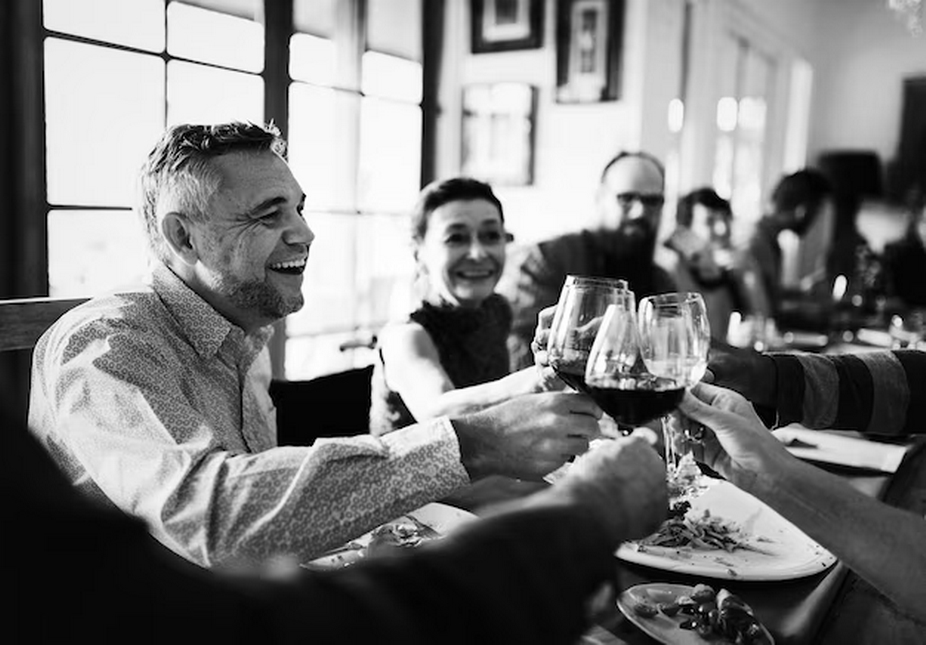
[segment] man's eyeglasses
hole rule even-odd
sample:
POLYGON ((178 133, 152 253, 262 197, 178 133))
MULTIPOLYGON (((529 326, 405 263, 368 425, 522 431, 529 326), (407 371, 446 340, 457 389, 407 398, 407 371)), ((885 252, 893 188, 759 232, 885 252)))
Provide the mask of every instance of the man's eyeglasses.
POLYGON ((665 199, 662 194, 646 194, 635 192, 624 192, 616 195, 617 202, 621 208, 628 209, 632 207, 634 202, 639 202, 644 208, 656 208, 661 207, 664 203, 665 199))

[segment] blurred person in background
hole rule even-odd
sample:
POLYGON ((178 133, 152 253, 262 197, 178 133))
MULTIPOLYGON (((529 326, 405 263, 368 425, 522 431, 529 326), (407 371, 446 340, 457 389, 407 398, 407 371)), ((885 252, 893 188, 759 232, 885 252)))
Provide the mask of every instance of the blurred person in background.
POLYGON ((692 191, 681 198, 676 211, 676 229, 664 244, 676 253, 674 275, 679 291, 700 292, 705 300, 713 338, 726 339, 730 315, 735 311, 747 316, 754 311, 766 311, 768 306, 763 287, 758 278, 758 271, 748 254, 736 252, 732 240, 733 215, 729 202, 721 197, 711 188, 703 187, 692 191))
POLYGON ((623 151, 606 163, 600 178, 597 201, 601 224, 599 228, 569 233, 540 242, 525 249, 524 256, 510 267, 510 275, 500 284, 500 292, 508 297, 514 312, 512 332, 509 342, 513 369, 521 369, 533 363, 533 354, 530 350, 540 310, 556 304, 567 275, 582 275, 625 279, 638 298, 653 294, 674 291, 676 286, 669 274, 655 263, 654 257, 664 201, 665 173, 662 164, 649 153, 623 151))
POLYGON ((832 209, 832 190, 829 182, 821 172, 812 168, 806 168, 782 177, 772 192, 770 211, 759 220, 748 243, 747 251, 754 261, 760 273, 760 282, 768 298, 769 311, 765 314, 777 317, 783 296, 782 275, 782 251, 777 238, 782 231, 790 231, 802 238, 820 216, 828 209, 832 209))
MULTIPOLYGON (((481 411, 435 419, 377 438, 358 427, 359 436, 320 440, 310 447, 277 446, 276 411, 269 395, 270 362, 267 344, 274 322, 303 307, 302 280, 314 234, 303 217, 304 194, 285 161, 285 144, 276 129, 242 122, 211 125, 177 124, 166 131, 142 168, 140 211, 153 255, 153 270, 147 282, 96 297, 64 314, 40 339, 33 354, 29 426, 78 490, 100 503, 143 518, 158 541, 201 566, 212 566, 288 554, 303 563, 391 519, 493 474, 538 480, 587 448, 587 438, 597 434, 600 411, 590 400, 565 393, 530 394, 481 411)), ((313 409, 302 413, 302 423, 313 424, 313 409)))
POLYGON ((887 290, 889 297, 897 300, 899 305, 907 309, 926 309, 926 190, 913 198, 909 216, 909 225, 906 233, 902 240, 886 245, 883 256, 883 264, 886 272, 887 290))

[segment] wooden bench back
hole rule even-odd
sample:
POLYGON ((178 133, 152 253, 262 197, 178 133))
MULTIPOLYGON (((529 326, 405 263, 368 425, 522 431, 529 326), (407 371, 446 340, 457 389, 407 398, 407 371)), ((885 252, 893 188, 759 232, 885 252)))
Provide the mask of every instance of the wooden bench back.
POLYGON ((88 300, 88 298, 28 298, 22 299, 0 300, 0 352, 33 348, 40 337, 58 318, 72 308, 88 300))

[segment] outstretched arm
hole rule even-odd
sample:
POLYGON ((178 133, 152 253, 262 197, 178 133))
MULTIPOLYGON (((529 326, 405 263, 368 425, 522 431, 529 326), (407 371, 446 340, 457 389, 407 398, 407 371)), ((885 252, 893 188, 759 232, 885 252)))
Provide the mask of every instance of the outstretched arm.
POLYGON ((700 383, 687 395, 679 409, 686 415, 714 431, 702 444, 695 446, 695 457, 715 469, 734 484, 760 499, 834 554, 850 568, 906 611, 921 620, 926 620, 926 553, 922 548, 926 535, 926 524, 921 517, 886 505, 853 489, 837 477, 791 456, 780 442, 766 430, 747 401, 735 392, 700 383))
POLYGON ((758 405, 777 409, 779 426, 796 421, 813 428, 835 428, 890 435, 921 433, 926 431, 926 358, 926 352, 904 350, 835 355, 770 353, 762 354, 746 349, 733 348, 714 341, 712 345, 708 381, 736 390, 758 405))
POLYGON ((550 390, 557 381, 551 369, 547 367, 531 366, 496 380, 468 387, 456 388, 442 366, 437 348, 426 330, 415 322, 384 329, 380 344, 388 387, 402 396, 403 402, 416 420, 423 421, 443 415, 457 415, 478 411, 517 396, 550 390))

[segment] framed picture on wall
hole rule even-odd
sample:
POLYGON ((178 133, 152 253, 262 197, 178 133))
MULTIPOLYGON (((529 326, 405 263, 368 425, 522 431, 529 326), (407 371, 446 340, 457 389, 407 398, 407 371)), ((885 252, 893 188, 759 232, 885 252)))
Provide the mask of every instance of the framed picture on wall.
POLYGON ((471 0, 472 53, 482 53, 537 48, 541 46, 542 36, 544 0, 471 0))
POLYGON ((463 90, 462 148, 461 173, 495 185, 522 186, 533 184, 536 95, 536 88, 527 83, 468 84, 463 90))
POLYGON ((557 0, 557 80, 556 101, 562 103, 584 103, 614 100, 620 97, 620 87, 624 0, 557 0))

